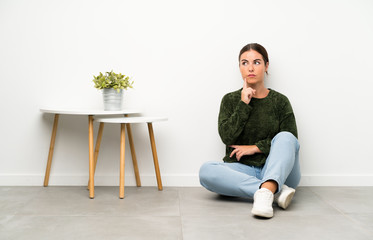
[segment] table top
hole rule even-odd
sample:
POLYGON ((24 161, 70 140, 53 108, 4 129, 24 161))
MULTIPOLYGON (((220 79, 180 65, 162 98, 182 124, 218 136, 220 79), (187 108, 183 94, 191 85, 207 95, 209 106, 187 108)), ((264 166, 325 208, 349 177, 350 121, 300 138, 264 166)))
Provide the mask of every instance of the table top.
POLYGON ((98 122, 109 123, 149 123, 159 121, 165 121, 169 119, 166 117, 149 117, 145 116, 143 117, 129 117, 111 118, 98 118, 94 120, 98 122))
POLYGON ((124 109, 117 111, 105 111, 101 109, 83 109, 63 108, 52 108, 44 107, 39 109, 41 110, 39 111, 46 113, 58 114, 75 115, 107 115, 126 114, 132 114, 139 113, 141 112, 136 110, 130 109, 124 109))

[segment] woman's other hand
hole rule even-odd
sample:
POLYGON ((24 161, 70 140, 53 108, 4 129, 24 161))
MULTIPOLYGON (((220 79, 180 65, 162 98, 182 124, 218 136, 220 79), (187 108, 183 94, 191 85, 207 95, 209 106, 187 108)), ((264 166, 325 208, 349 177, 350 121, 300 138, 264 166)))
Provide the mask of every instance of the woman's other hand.
POLYGON ((249 104, 251 100, 252 97, 256 94, 256 90, 248 86, 248 83, 247 85, 246 79, 244 79, 244 83, 243 88, 241 92, 241 99, 244 103, 249 104))
POLYGON ((230 147, 234 148, 230 155, 230 157, 231 159, 233 155, 236 154, 236 157, 239 162, 241 158, 241 157, 245 155, 252 155, 256 153, 260 153, 261 152, 259 148, 255 145, 231 145, 230 147))

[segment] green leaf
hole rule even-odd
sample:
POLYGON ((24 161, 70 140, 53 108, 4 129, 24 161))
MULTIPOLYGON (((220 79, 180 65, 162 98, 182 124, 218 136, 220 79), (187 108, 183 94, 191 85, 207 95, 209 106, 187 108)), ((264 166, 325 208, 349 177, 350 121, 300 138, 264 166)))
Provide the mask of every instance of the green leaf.
POLYGON ((98 89, 108 88, 112 88, 117 90, 119 93, 121 88, 127 90, 127 88, 133 88, 132 84, 133 85, 134 81, 129 81, 130 77, 120 73, 118 74, 114 73, 112 69, 110 72, 105 72, 105 74, 104 75, 101 71, 97 76, 93 76, 94 87, 98 89))

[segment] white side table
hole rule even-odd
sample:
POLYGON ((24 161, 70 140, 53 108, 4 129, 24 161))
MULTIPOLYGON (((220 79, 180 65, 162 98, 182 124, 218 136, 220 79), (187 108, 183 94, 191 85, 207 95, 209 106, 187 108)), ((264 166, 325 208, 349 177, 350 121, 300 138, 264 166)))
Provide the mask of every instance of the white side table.
MULTIPOLYGON (((152 123, 158 121, 164 121, 168 119, 165 117, 126 117, 122 118, 100 118, 96 119, 97 122, 104 123, 114 123, 121 124, 120 145, 120 172, 119 195, 120 198, 124 198, 124 183, 125 161, 125 129, 127 125, 128 132, 130 131, 129 124, 140 123, 147 123, 152 151, 153 157, 156 176, 158 188, 160 191, 163 189, 162 184, 156 148, 154 135, 152 123)), ((137 171, 136 177, 136 182, 139 183, 141 179, 137 179, 139 175, 137 171)), ((134 152, 134 149, 131 149, 131 152, 134 152)), ((133 144, 130 145, 133 146, 133 144)))
MULTIPOLYGON (((94 153, 94 143, 93 124, 94 116, 99 115, 105 116, 116 115, 123 115, 127 116, 129 114, 139 113, 139 111, 133 110, 125 109, 118 111, 106 111, 95 109, 82 109, 60 108, 41 108, 40 111, 46 113, 50 113, 55 115, 50 145, 46 170, 44 181, 44 187, 48 186, 49 178, 53 155, 57 130, 59 115, 65 114, 66 115, 77 115, 88 116, 88 127, 89 149, 89 191, 90 189, 89 197, 94 199, 94 171, 97 160, 98 154, 98 148, 99 150, 104 125, 100 124, 99 130, 96 142, 96 150, 94 153)), ((130 125, 127 125, 128 131, 128 136, 131 146, 133 143, 133 139, 131 130, 130 125)), ((132 156, 136 159, 133 152, 132 156)), ((134 148, 132 145, 130 149, 134 148)))

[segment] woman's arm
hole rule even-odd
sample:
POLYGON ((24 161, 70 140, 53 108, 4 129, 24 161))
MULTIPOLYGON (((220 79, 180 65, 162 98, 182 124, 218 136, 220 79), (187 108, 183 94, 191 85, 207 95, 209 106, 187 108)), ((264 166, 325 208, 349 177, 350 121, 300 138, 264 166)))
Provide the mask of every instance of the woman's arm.
MULTIPOLYGON (((297 129, 296 122, 292 107, 289 100, 285 97, 279 109, 279 129, 278 133, 280 132, 284 132, 284 131, 292 133, 295 137, 299 137, 297 135, 297 129)), ((259 141, 255 144, 261 151, 263 153, 268 157, 271 145, 272 138, 267 138, 259 141)))
POLYGON ((223 142, 227 145, 231 145, 235 144, 238 137, 242 132, 249 117, 252 107, 242 101, 237 102, 237 100, 232 99, 230 95, 228 94, 223 97, 220 108, 218 123, 218 128, 219 134, 223 142))
POLYGON ((256 90, 248 86, 245 78, 243 82, 243 87, 241 91, 241 101, 237 102, 237 98, 232 97, 232 93, 228 94, 223 97, 220 109, 218 126, 219 124, 219 133, 223 142, 227 145, 234 144, 237 138, 241 133, 249 117, 252 108, 249 104, 252 97, 256 94, 256 90))
POLYGON ((297 128, 295 116, 291 105, 288 99, 286 97, 286 101, 283 107, 282 113, 283 113, 280 120, 280 132, 286 131, 292 133, 297 139, 298 137, 297 128))

